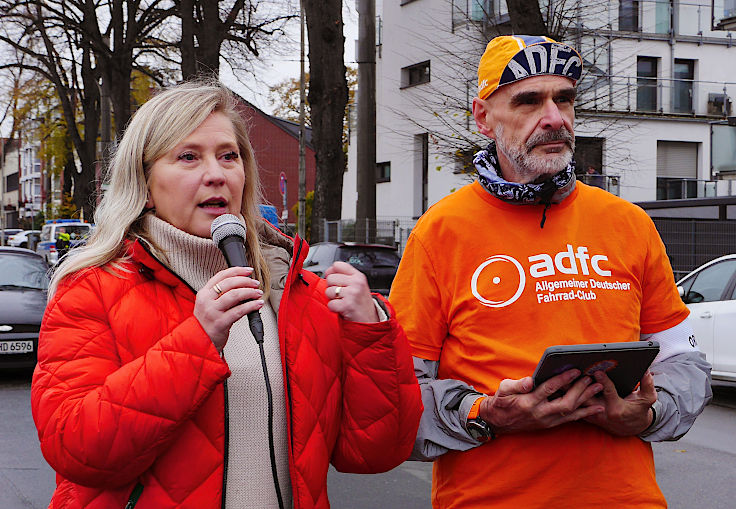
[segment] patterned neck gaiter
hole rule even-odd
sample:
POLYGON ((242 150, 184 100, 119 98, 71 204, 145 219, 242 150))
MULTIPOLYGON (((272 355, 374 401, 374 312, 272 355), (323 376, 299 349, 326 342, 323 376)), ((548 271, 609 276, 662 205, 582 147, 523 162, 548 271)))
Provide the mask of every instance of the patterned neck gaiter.
POLYGON ((543 228, 546 220, 546 212, 552 203, 559 203, 573 191, 576 182, 575 175, 575 164, 574 160, 563 170, 541 183, 528 183, 524 184, 509 182, 502 178, 496 148, 495 141, 491 140, 487 148, 476 153, 473 162, 477 171, 479 183, 493 196, 506 202, 515 204, 526 205, 544 204, 540 228, 543 228))
POLYGON ((487 148, 476 153, 473 161, 478 174, 478 179, 482 186, 492 195, 506 202, 518 204, 535 204, 558 203, 571 193, 575 185, 575 165, 574 160, 563 170, 542 183, 528 183, 524 184, 509 182, 502 178, 494 140, 491 141, 487 148))

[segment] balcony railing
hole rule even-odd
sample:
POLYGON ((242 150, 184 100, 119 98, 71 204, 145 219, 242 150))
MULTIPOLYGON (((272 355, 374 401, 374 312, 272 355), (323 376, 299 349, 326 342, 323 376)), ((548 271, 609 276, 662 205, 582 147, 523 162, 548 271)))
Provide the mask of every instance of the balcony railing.
POLYGON ((720 20, 729 16, 731 12, 723 0, 681 0, 677 2, 671 2, 667 0, 639 0, 635 2, 619 2, 615 0, 608 0, 604 2, 592 2, 582 7, 579 12, 579 26, 585 30, 603 31, 610 30, 615 32, 640 34, 645 37, 662 38, 682 36, 696 38, 724 39, 730 42, 731 35, 723 31, 714 31, 712 25, 717 25, 720 20))
POLYGON ((718 118, 725 118, 732 115, 732 104, 736 94, 736 82, 728 82, 659 78, 646 78, 634 76, 602 75, 594 75, 590 74, 582 80, 578 88, 577 107, 583 110, 648 113, 653 114, 669 114, 689 116, 697 115, 718 118))
POLYGON ((592 186, 599 187, 617 196, 620 196, 620 179, 618 175, 587 174, 586 174, 576 176, 576 179, 592 186))
POLYGON ((730 196, 736 196, 736 180, 704 180, 687 178, 667 177, 657 177, 657 200, 681 199, 692 198, 704 198, 730 196))

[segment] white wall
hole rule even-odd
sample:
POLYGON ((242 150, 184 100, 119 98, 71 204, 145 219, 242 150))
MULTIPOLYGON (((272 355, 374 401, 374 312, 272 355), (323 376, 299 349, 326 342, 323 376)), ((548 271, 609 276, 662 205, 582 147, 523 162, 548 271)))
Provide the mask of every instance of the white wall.
MULTIPOLYGON (((452 134, 473 139, 481 146, 486 142, 476 131, 472 119, 468 126, 462 111, 467 81, 474 81, 476 67, 486 41, 472 39, 473 29, 462 26, 452 27, 452 0, 416 0, 401 6, 399 1, 384 2, 377 12, 383 21, 383 45, 377 63, 377 162, 391 161, 391 181, 377 184, 377 214, 379 218, 418 216, 421 193, 421 182, 418 176, 419 155, 416 151, 415 135, 436 131, 445 133, 447 139, 430 138, 429 149, 428 195, 429 206, 468 182, 468 176, 453 173, 454 165, 448 143, 452 134), (431 83, 401 89, 401 68, 426 60, 431 62, 431 83)), ((657 140, 699 142, 698 178, 710 179, 710 119, 657 115, 598 115, 589 112, 578 116, 576 135, 604 137, 604 173, 621 176, 621 196, 632 201, 654 200, 656 196, 656 162, 657 140)), ((725 81, 728 95, 736 102, 736 46, 679 40, 672 48, 666 39, 652 40, 643 38, 613 38, 612 43, 612 74, 631 78, 630 84, 636 85, 636 55, 660 57, 659 78, 671 78, 673 58, 696 59, 695 79, 702 81, 694 87, 696 113, 705 111, 708 91, 722 93, 725 81)), ((355 218, 356 188, 356 158, 354 137, 349 150, 349 164, 344 183, 343 218, 355 218)), ((581 2, 583 8, 596 9, 592 16, 582 16, 587 26, 611 22, 617 28, 617 1, 609 0, 596 4, 581 2)), ((660 96, 661 106, 668 110, 670 102, 669 82, 663 80, 666 90, 660 96)), ((727 40, 727 33, 705 30, 703 35, 727 40)), ((689 28, 697 9, 691 6, 684 12, 689 28)), ((702 3, 701 14, 710 8, 710 0, 690 0, 688 4, 702 3)), ((634 86, 627 101, 635 111, 636 98, 634 86)), ((651 12, 645 10, 641 21, 649 24, 651 12)), ((596 63, 607 72, 607 57, 596 63)), ((619 109, 626 109, 621 103, 621 95, 617 91, 616 102, 619 109)), ((601 103, 598 108, 607 109, 607 104, 601 103)))

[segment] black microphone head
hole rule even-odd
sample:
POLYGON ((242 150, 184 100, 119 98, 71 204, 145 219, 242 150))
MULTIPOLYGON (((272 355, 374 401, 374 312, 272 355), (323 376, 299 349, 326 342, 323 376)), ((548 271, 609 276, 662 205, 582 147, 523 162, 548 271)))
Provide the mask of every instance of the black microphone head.
POLYGON ((224 238, 231 236, 235 236, 240 237, 245 244, 246 234, 246 226, 240 218, 232 214, 222 214, 214 219, 211 226, 211 238, 218 247, 224 238))

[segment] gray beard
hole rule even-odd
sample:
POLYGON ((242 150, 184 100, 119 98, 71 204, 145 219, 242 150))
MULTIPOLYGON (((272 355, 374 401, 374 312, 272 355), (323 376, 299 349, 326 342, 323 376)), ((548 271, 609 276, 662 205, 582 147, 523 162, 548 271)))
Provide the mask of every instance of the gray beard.
POLYGON ((497 150, 505 156, 513 166, 515 172, 527 182, 532 182, 544 175, 553 175, 565 169, 572 161, 574 149, 574 139, 567 129, 563 127, 556 131, 548 132, 533 136, 524 144, 507 144, 503 136, 503 126, 499 123, 494 130, 497 150), (535 155, 530 151, 538 144, 560 139, 568 141, 571 148, 564 151, 553 157, 548 156, 542 157, 535 155))

